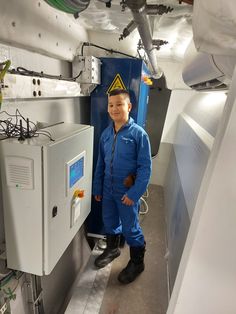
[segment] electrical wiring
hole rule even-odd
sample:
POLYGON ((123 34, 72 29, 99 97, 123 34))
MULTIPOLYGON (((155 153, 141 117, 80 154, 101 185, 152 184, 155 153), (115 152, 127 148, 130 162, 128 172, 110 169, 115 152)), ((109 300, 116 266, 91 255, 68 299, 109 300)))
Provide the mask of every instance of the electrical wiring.
MULTIPOLYGON (((76 81, 76 79, 80 77, 83 72, 82 70, 74 77, 64 77, 61 75, 55 75, 44 73, 43 71, 39 72, 27 69, 23 67, 18 67, 15 69, 8 70, 9 73, 14 74, 29 76, 32 76, 44 78, 61 80, 70 81, 76 81)), ((137 59, 137 58, 131 55, 115 50, 106 48, 92 43, 86 42, 84 42, 81 47, 81 56, 83 56, 84 52, 84 47, 87 46, 91 46, 100 49, 104 50, 111 53, 116 53, 132 58, 137 59)), ((83 0, 79 0, 81 1, 83 0)))
POLYGON ((144 215, 148 213, 149 209, 147 202, 145 199, 147 199, 149 195, 148 187, 147 189, 140 199, 140 206, 139 213, 140 215, 144 215))
POLYGON ((0 119, 0 136, 2 136, 1 140, 3 140, 7 138, 18 138, 18 140, 24 140, 27 138, 38 137, 39 135, 43 135, 47 137, 52 141, 54 141, 49 131, 45 130, 37 129, 37 128, 36 124, 23 116, 17 108, 15 114, 9 114, 9 113, 5 111, 1 111, 0 113, 0 117, 1 119, 1 114, 4 114, 8 116, 8 118, 4 120, 0 119), (25 127, 23 123, 27 125, 25 127))
POLYGON ((81 70, 79 74, 75 77, 72 79, 75 80, 78 78, 79 78, 83 71, 81 70))
MULTIPOLYGON (((10 114, 5 111, 1 111, 0 114, 4 114, 3 113, 9 116, 10 118, 4 120, 0 120, 0 127, 1 125, 0 133, 1 135, 5 135, 7 137, 16 137, 19 135, 20 135, 21 130, 19 122, 19 118, 23 119, 26 123, 27 121, 27 119, 22 116, 18 109, 16 109, 16 113, 14 115, 10 114), (15 123, 14 121, 13 117, 14 119, 15 117, 15 123)), ((35 130, 36 125, 31 121, 28 120, 28 131, 29 135, 33 136, 36 129, 35 130), (33 124, 33 128, 32 126, 33 124)), ((25 134, 27 131, 27 127, 23 127, 22 125, 22 132, 25 134)))
POLYGON ((6 277, 8 275, 13 271, 11 270, 9 270, 9 272, 5 274, 4 273, 0 273, 0 281, 1 279, 1 278, 6 277))
POLYGON ((2 103, 2 97, 3 99, 1 89, 1 84, 3 80, 5 75, 9 69, 11 64, 11 62, 12 61, 8 60, 7 61, 0 63, 0 70, 3 66, 3 68, 0 72, 0 108, 2 103))
POLYGON ((140 201, 141 201, 139 213, 140 215, 144 215, 148 213, 149 209, 148 205, 146 201, 142 196, 140 199, 140 201))
POLYGON ((55 79, 69 81, 75 81, 82 73, 82 71, 80 71, 80 72, 77 76, 69 78, 65 77, 64 77, 61 75, 53 75, 44 73, 43 71, 39 72, 34 71, 26 69, 27 68, 22 67, 18 67, 15 69, 13 69, 9 71, 8 72, 12 74, 16 74, 28 76, 42 77, 43 78, 55 79))
POLYGON ((8 283, 14 276, 15 272, 13 271, 11 271, 8 275, 1 279, 0 280, 0 289, 8 283))
POLYGON ((3 80, 3 79, 11 64, 11 62, 12 61, 8 60, 7 61, 0 63, 0 66, 4 66, 5 64, 5 66, 0 73, 0 81, 3 80))
POLYGON ((111 53, 112 55, 112 53, 116 53, 132 58, 137 59, 137 58, 131 55, 115 50, 106 48, 92 43, 86 42, 84 42, 81 47, 81 56, 83 56, 84 51, 84 47, 88 46, 92 46, 93 47, 98 48, 111 53))
POLYGON ((7 300, 15 300, 16 298, 16 294, 14 293, 16 290, 19 284, 19 281, 20 277, 25 273, 12 270, 11 270, 9 275, 0 280, 0 289, 4 294, 7 300), (11 287, 12 283, 13 285, 16 280, 16 283, 14 287, 11 287))
POLYGON ((51 141, 56 141, 51 137, 52 136, 43 132, 38 132, 38 130, 34 137, 38 137, 40 134, 48 137, 51 141))
POLYGON ((144 198, 148 198, 149 197, 149 193, 148 188, 142 196, 144 198))

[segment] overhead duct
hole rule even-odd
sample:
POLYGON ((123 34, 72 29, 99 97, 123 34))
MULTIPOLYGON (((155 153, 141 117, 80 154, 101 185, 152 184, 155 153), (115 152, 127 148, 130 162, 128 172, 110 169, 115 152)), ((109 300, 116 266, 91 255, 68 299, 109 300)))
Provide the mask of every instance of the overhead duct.
POLYGON ((157 63, 156 52, 155 47, 152 42, 152 37, 148 18, 147 17, 146 10, 145 5, 146 7, 146 1, 144 0, 127 0, 125 3, 130 9, 132 13, 134 21, 137 26, 144 48, 148 57, 153 70, 152 76, 155 78, 159 78, 161 77, 163 73, 157 63))

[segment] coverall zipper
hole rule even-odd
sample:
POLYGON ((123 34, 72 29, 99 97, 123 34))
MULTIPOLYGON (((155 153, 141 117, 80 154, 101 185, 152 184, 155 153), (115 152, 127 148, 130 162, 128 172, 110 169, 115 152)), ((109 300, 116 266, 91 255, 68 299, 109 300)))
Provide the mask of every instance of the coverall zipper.
POLYGON ((110 166, 111 176, 111 184, 112 182, 111 186, 112 192, 113 190, 113 163, 114 155, 116 140, 117 137, 117 133, 115 133, 112 146, 112 153, 110 166))
POLYGON ((124 125, 116 132, 115 129, 113 129, 115 134, 114 133, 114 137, 112 147, 112 153, 110 165, 111 177, 111 189, 113 192, 113 163, 115 148, 116 141, 118 133, 127 125, 127 123, 124 125))

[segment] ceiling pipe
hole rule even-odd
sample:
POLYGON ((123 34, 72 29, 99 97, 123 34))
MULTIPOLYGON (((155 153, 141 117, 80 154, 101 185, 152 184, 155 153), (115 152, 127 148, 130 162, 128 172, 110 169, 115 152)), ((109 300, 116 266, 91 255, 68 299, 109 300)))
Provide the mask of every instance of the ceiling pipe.
POLYGON ((152 42, 152 38, 151 31, 148 18, 147 17, 145 6, 146 6, 146 1, 144 0, 126 0, 125 4, 128 6, 132 13, 134 21, 136 24, 146 53, 148 57, 150 63, 153 70, 152 76, 157 79, 161 77, 163 73, 163 72, 157 63, 156 52, 156 50, 152 42))

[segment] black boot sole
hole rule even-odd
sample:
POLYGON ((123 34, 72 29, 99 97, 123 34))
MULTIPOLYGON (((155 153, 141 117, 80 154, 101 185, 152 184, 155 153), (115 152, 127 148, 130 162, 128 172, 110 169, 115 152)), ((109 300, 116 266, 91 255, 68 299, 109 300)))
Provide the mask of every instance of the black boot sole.
POLYGON ((102 255, 100 255, 100 256, 96 258, 94 263, 97 268, 103 268, 113 261, 115 258, 119 257, 121 253, 120 254, 120 250, 116 250, 118 251, 113 254, 113 255, 102 258, 102 255))
POLYGON ((120 274, 118 276, 118 281, 123 284, 128 284, 132 282, 143 272, 145 268, 144 264, 139 266, 141 267, 132 273, 127 272, 126 269, 126 268, 122 270, 120 274))

